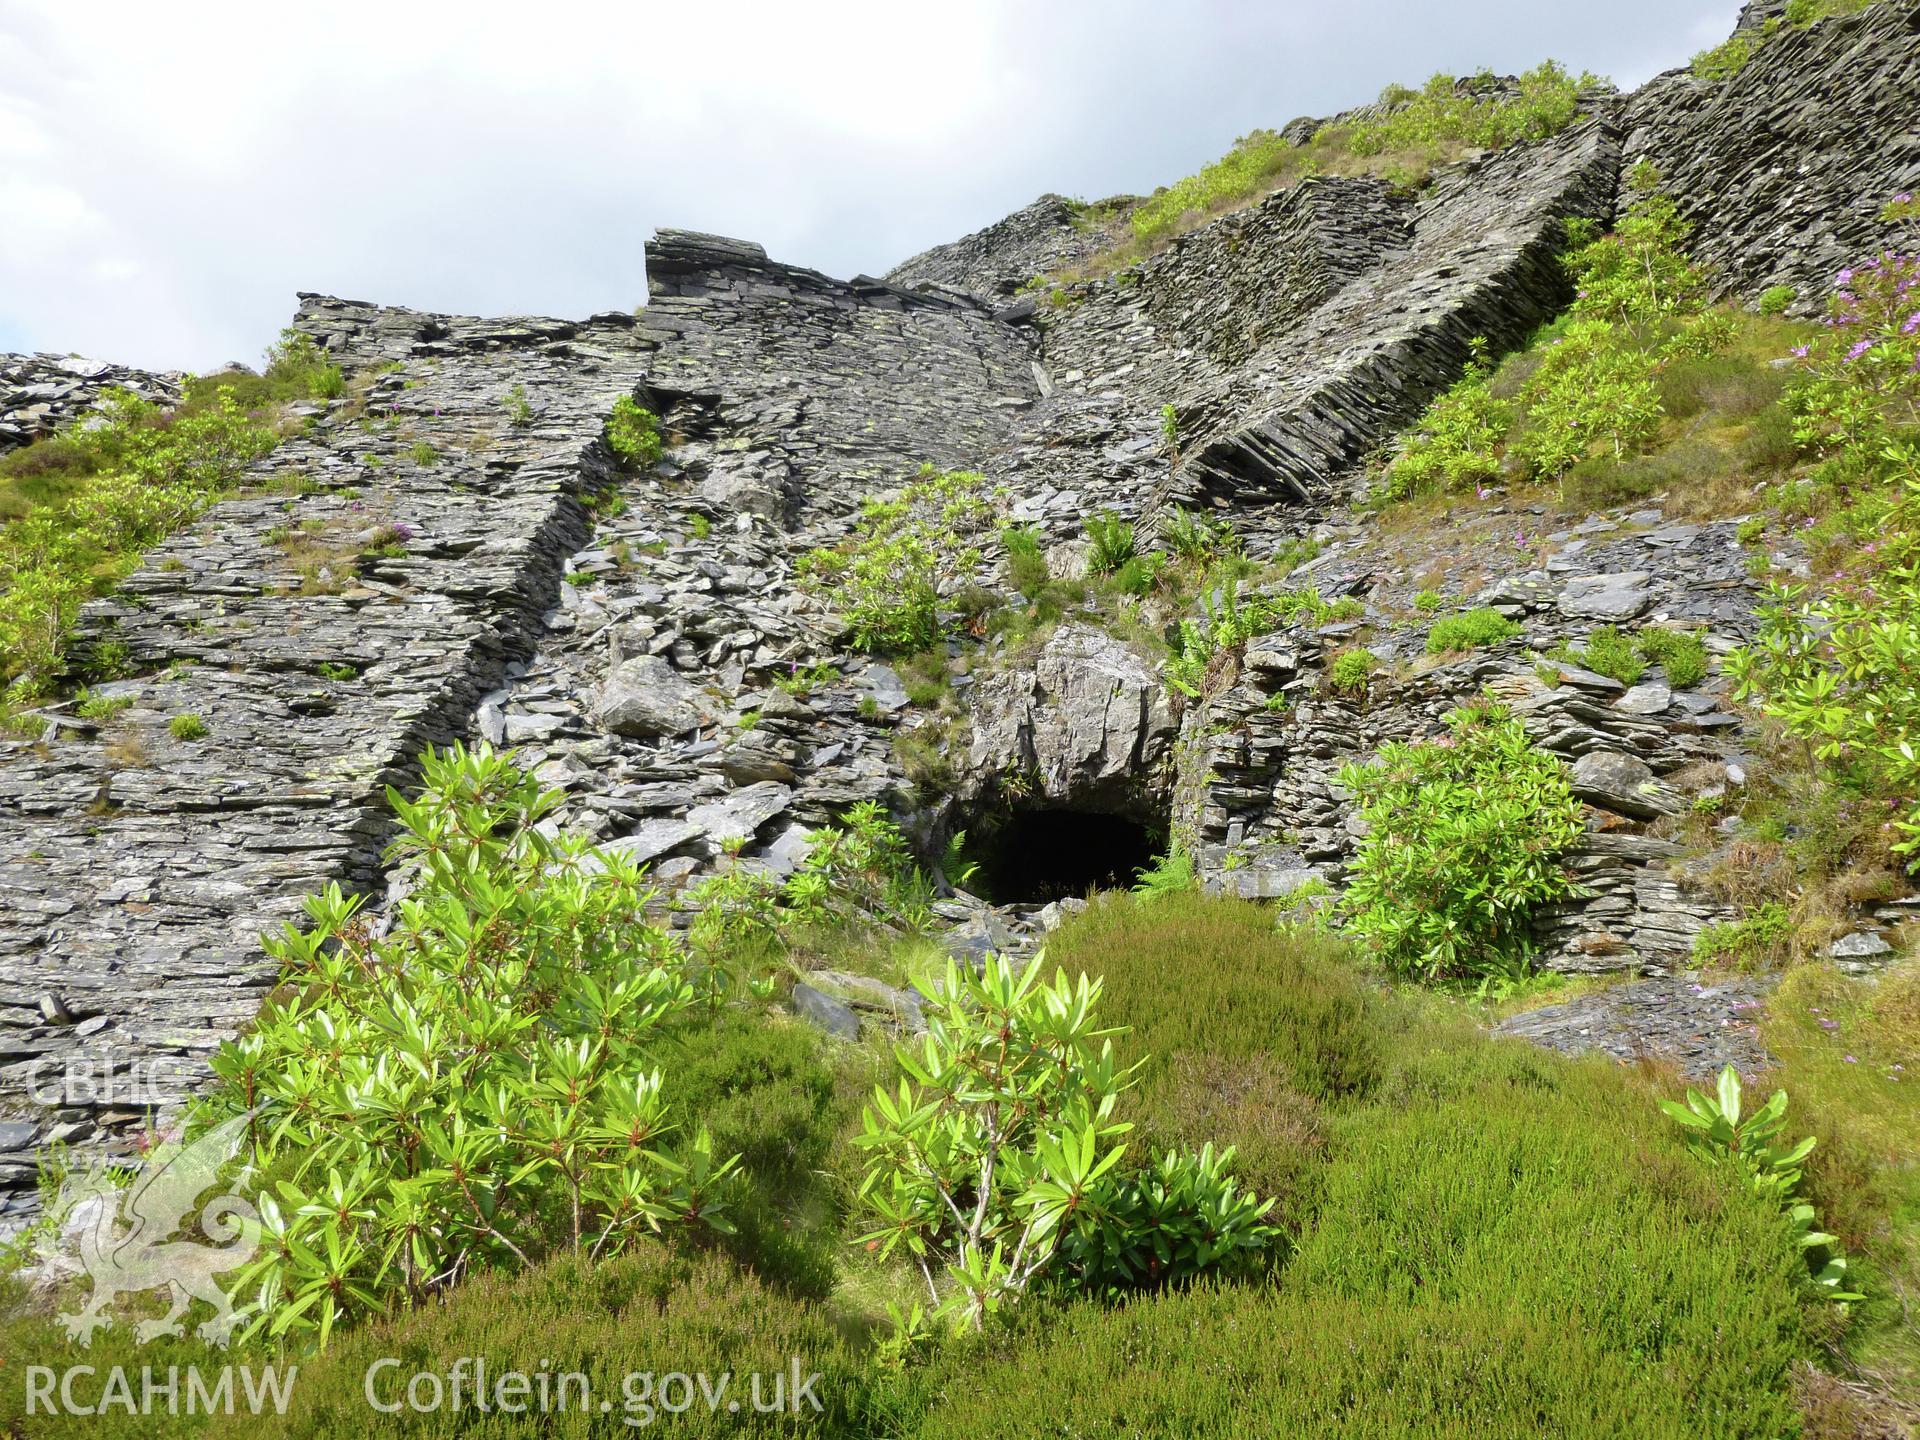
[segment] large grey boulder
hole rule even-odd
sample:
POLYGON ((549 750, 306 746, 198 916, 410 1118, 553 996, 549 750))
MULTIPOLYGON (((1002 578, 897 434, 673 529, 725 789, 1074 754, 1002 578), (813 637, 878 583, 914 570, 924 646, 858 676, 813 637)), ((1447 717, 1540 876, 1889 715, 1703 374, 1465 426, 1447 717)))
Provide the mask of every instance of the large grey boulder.
POLYGON ((594 712, 601 726, 617 735, 640 738, 681 734, 714 721, 718 708, 711 698, 680 675, 664 657, 642 654, 622 661, 611 669, 595 693, 594 712))
POLYGON ((983 790, 1000 776, 1018 772, 1031 781, 1030 802, 1123 809, 1168 755, 1177 729, 1162 686, 1149 663, 1112 635, 1089 627, 1064 624, 1054 633, 1032 665, 986 678, 976 688, 967 770, 971 784, 983 790))
POLYGON ((688 821, 703 828, 715 842, 751 839, 766 823, 787 810, 793 795, 791 786, 769 781, 744 786, 717 799, 694 807, 688 814, 688 821))
POLYGON ((1574 577, 1567 582, 1558 601, 1559 610, 1568 617, 1613 622, 1629 620, 1641 614, 1651 604, 1650 573, 1636 571, 1574 577))
POLYGON ((1672 791, 1658 782, 1649 766, 1638 758, 1615 751, 1595 750, 1579 758, 1572 767, 1571 790, 1580 799, 1631 818, 1648 819, 1677 812, 1680 807, 1679 801, 1672 791))
POLYGON ((857 1040, 860 1034, 860 1019, 846 1003, 804 982, 797 982, 792 990, 790 1002, 796 1014, 826 1033, 842 1039, 857 1040))
MULTIPOLYGON (((664 817, 643 820, 631 834, 605 842, 598 847, 603 852, 620 855, 637 864, 646 864, 679 847, 706 834, 705 826, 683 819, 664 817)), ((589 869, 600 868, 589 863, 589 869)))

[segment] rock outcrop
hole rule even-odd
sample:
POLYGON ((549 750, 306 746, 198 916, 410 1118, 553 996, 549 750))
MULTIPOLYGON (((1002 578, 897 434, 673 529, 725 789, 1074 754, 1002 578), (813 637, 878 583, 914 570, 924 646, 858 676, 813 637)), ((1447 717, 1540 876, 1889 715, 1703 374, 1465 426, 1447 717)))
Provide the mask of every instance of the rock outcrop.
POLYGON ((1116 637, 1096 628, 1069 623, 1057 628, 1031 664, 1002 671, 979 683, 971 699, 972 731, 963 785, 955 800, 961 809, 990 802, 1016 777, 1022 803, 1037 807, 1056 806, 1096 812, 1153 814, 1168 785, 1167 767, 1177 729, 1165 688, 1156 669, 1116 637))

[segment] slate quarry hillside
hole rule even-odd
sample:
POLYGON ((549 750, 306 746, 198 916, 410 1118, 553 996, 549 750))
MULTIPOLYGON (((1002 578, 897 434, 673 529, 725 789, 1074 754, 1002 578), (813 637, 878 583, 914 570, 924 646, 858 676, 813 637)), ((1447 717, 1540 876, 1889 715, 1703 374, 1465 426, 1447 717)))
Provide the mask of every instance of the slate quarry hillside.
MULTIPOLYGON (((1339 874, 1353 843, 1333 771, 1490 684, 1511 697, 1538 742, 1574 761, 1583 798, 1627 823, 1659 811, 1659 776, 1726 753, 1731 719, 1713 694, 1640 694, 1587 674, 1548 690, 1511 654, 1434 668, 1390 705, 1359 712, 1310 682, 1338 630, 1273 638, 1211 704, 1174 713, 1152 664, 1112 637, 1065 625, 1038 659, 979 685, 952 795, 930 804, 905 778, 894 739, 920 723, 894 671, 848 651, 826 601, 795 582, 798 556, 846 537, 861 502, 926 465, 977 470, 1065 558, 1099 509, 1151 528, 1175 502, 1228 517, 1256 550, 1314 531, 1324 544, 1310 576, 1330 598, 1403 583, 1390 554, 1342 511, 1356 468, 1459 374, 1475 336, 1511 348, 1569 299, 1558 259, 1565 219, 1610 220, 1624 204, 1623 170, 1644 155, 1666 174, 1728 299, 1786 281, 1810 297, 1839 265, 1879 244, 1877 204, 1920 181, 1920 0, 1889 0, 1857 16, 1782 35, 1730 81, 1670 72, 1632 96, 1597 95, 1559 136, 1464 160, 1412 195, 1371 179, 1315 178, 1208 224, 1058 310, 1013 292, 1025 277, 1090 253, 1074 207, 1054 196, 878 278, 835 279, 771 259, 753 243, 668 229, 647 246, 648 306, 578 321, 437 316, 304 294, 293 322, 362 383, 259 466, 256 487, 155 549, 117 594, 87 607, 81 643, 124 645, 134 677, 97 688, 132 700, 113 744, 77 715, 54 715, 43 738, 0 747, 0 1185, 26 1206, 37 1152, 50 1141, 117 1143, 204 1079, 206 1056, 253 1014, 274 979, 258 940, 327 880, 380 895, 388 784, 405 784, 423 747, 468 738, 510 744, 568 797, 561 823, 645 861, 670 889, 728 862, 791 870, 815 827, 865 799, 908 813, 930 843, 989 803, 1012 767, 1037 776, 1021 804, 1169 823, 1192 835, 1210 884, 1262 896, 1339 874), (620 471, 600 434, 621 395, 657 410, 670 446, 658 467, 620 471), (288 533, 349 546, 372 531, 400 537, 399 555, 314 580, 289 559, 288 533), (817 665, 835 677, 802 697, 773 682, 817 665), (175 739, 170 716, 203 718, 206 739, 175 739), (1161 428, 1170 405, 1182 439, 1170 455, 1161 428), (625 505, 589 508, 610 487, 625 505)), ((1723 645, 1750 629, 1753 598, 1728 525, 1600 524, 1559 538, 1555 566, 1496 578, 1487 594, 1545 645, 1608 619, 1658 614, 1704 622, 1723 645)), ((1550 964, 1670 975, 1715 907, 1673 880, 1660 842, 1610 824, 1580 856, 1592 891, 1549 922, 1550 964)), ((79 415, 103 383, 172 384, 7 356, 0 446, 79 415)), ((1037 918, 957 898, 941 908, 958 948, 1024 945, 1037 918)))

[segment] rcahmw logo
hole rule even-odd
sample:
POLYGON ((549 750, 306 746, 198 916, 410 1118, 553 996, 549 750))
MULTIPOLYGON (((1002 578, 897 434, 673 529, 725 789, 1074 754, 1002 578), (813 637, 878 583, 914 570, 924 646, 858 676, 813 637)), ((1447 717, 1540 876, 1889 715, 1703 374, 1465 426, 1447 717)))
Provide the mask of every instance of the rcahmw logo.
POLYGON ((70 1338, 89 1345, 95 1330, 113 1323, 119 1296, 157 1289, 167 1290, 171 1303, 164 1315, 140 1322, 135 1328, 139 1342, 184 1334, 183 1317, 194 1299, 211 1307, 214 1314, 196 1328, 201 1338, 224 1346, 237 1323, 231 1299, 216 1277, 243 1265, 258 1248, 257 1213, 247 1199, 232 1193, 217 1194, 199 1209, 198 1227, 215 1245, 174 1237, 203 1194, 214 1187, 257 1110, 225 1121, 188 1144, 163 1143, 155 1148, 123 1191, 116 1173, 101 1165, 70 1171, 49 1211, 54 1236, 75 1236, 82 1268, 93 1286, 84 1308, 60 1317, 70 1338))
POLYGON ((264 1366, 257 1372, 249 1366, 222 1366, 209 1377, 197 1366, 142 1367, 131 1371, 120 1365, 101 1371, 88 1364, 61 1368, 33 1364, 25 1368, 26 1414, 94 1416, 122 1413, 130 1415, 171 1415, 262 1414, 270 1404, 274 1414, 285 1414, 299 1367, 264 1366))

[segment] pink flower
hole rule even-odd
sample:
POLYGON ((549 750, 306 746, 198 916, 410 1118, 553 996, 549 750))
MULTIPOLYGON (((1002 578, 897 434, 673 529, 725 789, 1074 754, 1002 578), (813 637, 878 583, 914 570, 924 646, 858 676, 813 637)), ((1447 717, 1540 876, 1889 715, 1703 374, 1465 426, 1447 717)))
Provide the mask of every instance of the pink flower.
POLYGON ((1853 277, 1853 271, 1849 268, 1843 268, 1836 276, 1834 282, 1836 286, 1844 286, 1848 284, 1853 277))
POLYGON ((1856 1064, 1857 1062, 1856 1057, 1850 1054, 1843 1056, 1844 1063, 1851 1064, 1856 1064))
POLYGON ((1793 357, 1803 359, 1807 357, 1809 353, 1809 348, 1805 343, 1791 347, 1790 353, 1793 357))

